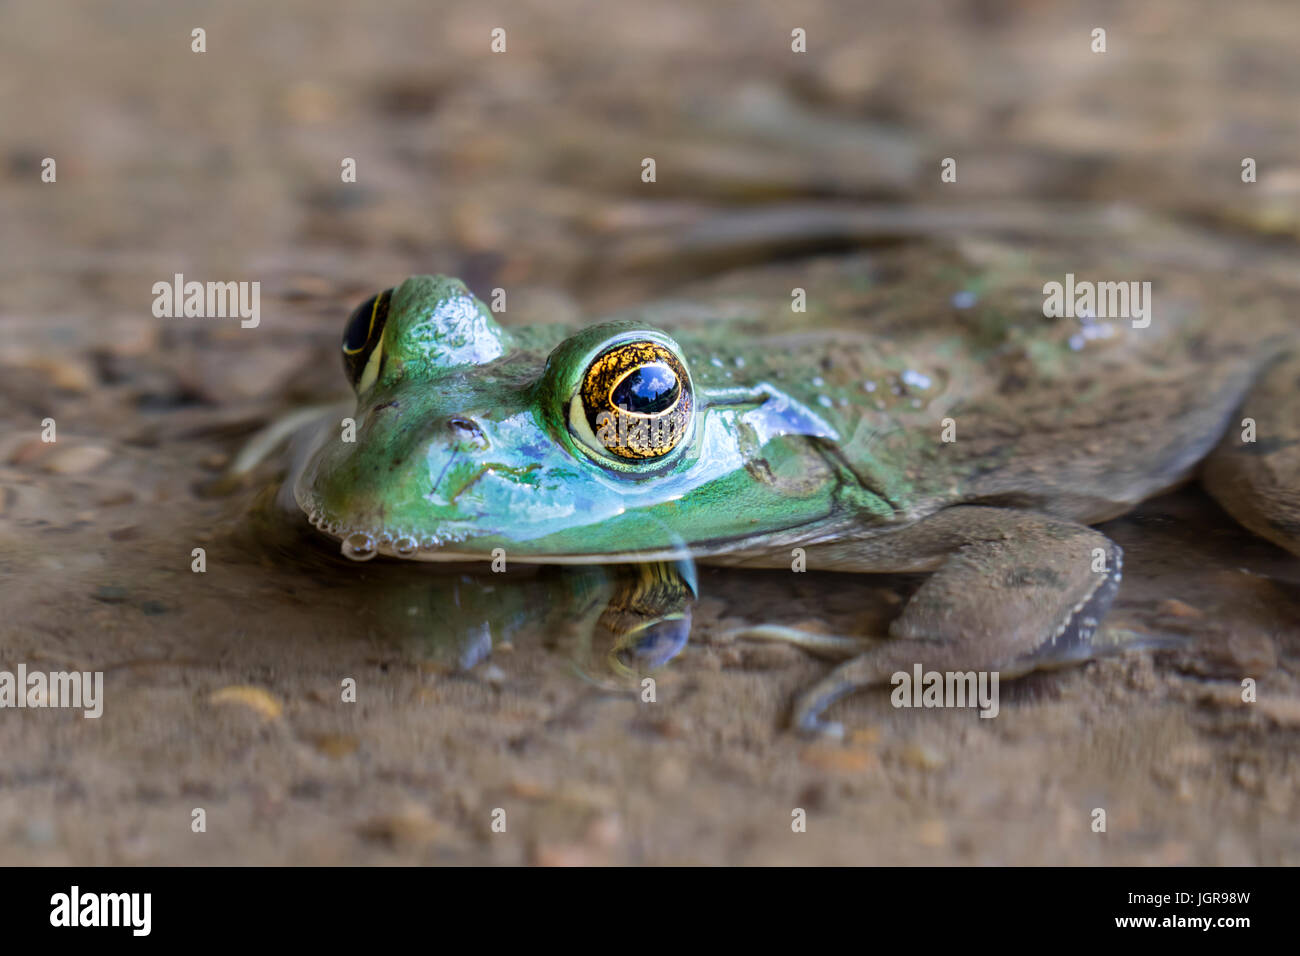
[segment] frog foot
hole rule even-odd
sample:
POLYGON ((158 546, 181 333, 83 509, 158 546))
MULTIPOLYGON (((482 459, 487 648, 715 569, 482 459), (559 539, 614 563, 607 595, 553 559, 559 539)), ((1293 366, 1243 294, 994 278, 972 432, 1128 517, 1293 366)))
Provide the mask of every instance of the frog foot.
POLYGON ((1266 372, 1248 394, 1215 450, 1207 458, 1200 478, 1206 489, 1242 526, 1300 556, 1300 353, 1285 357, 1266 372))
POLYGON ((792 725, 801 732, 842 736, 844 728, 821 717, 832 703, 854 690, 898 681, 894 675, 921 672, 982 672, 1008 679, 1036 670, 1090 659, 1109 649, 1094 641, 1101 619, 1116 595, 1122 572, 1122 550, 1101 533, 1086 526, 1032 512, 977 506, 958 506, 939 513, 902 532, 896 543, 916 554, 926 550, 938 555, 936 570, 916 592, 890 628, 891 637, 835 668, 829 675, 798 696, 793 708, 792 725))

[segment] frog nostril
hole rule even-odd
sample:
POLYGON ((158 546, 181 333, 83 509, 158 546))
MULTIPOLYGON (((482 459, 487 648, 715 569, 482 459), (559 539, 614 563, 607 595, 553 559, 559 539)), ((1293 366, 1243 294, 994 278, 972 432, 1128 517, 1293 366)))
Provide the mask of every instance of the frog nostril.
POLYGON ((485 443, 485 438, 482 430, 478 423, 468 418, 460 416, 454 416, 446 420, 447 428, 458 440, 471 441, 478 443, 485 443))

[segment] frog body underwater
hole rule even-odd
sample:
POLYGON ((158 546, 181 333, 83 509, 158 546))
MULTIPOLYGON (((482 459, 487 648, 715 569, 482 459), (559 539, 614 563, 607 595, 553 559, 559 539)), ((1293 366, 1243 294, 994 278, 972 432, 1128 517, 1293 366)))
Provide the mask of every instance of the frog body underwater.
POLYGON ((425 561, 490 560, 496 552, 522 562, 587 564, 694 559, 704 563, 854 572, 931 572, 882 640, 841 665, 795 703, 794 722, 802 730, 828 729, 820 714, 840 695, 912 668, 998 670, 1005 676, 1093 655, 1093 639, 1123 575, 1121 550, 1092 526, 1196 475, 1232 515, 1255 532, 1300 555, 1300 363, 1291 352, 1289 317, 1262 309, 1247 323, 1225 320, 1211 287, 1194 275, 1172 275, 1156 286, 1154 320, 1141 330, 1128 321, 1045 317, 1041 287, 1067 270, 1011 256, 995 267, 929 249, 782 267, 718 283, 700 299, 672 300, 590 327, 504 327, 458 280, 420 275, 367 300, 350 319, 343 340, 344 365, 356 393, 355 441, 343 440, 334 417, 305 452, 290 487, 300 510, 356 560, 380 554, 425 561), (1237 423, 1253 418, 1260 440, 1244 444, 1237 423), (807 312, 791 312, 791 289, 806 290, 807 312))

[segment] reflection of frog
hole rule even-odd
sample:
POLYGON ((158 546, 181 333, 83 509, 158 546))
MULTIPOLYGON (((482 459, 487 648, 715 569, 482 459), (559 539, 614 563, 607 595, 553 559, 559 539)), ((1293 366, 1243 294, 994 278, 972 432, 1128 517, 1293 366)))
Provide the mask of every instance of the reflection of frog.
POLYGON ((638 690, 640 678, 665 666, 683 649, 689 636, 696 575, 688 562, 652 562, 633 565, 596 565, 581 567, 519 567, 504 575, 484 571, 412 576, 379 575, 357 598, 385 640, 450 671, 467 671, 484 662, 498 646, 544 634, 546 645, 558 651, 585 680, 612 691, 638 690))
POLYGON ((317 435, 292 480, 293 497, 314 523, 358 560, 379 553, 420 560, 490 559, 498 548, 512 561, 581 564, 693 557, 706 563, 864 572, 933 572, 890 628, 891 636, 841 666, 796 703, 796 723, 807 730, 836 696, 913 669, 999 669, 1006 675, 1091 655, 1096 630, 1121 581, 1121 551, 1090 525, 1115 516, 1203 469, 1208 490, 1247 527, 1300 554, 1300 363, 1288 353, 1286 317, 1239 319, 1213 303, 1217 286, 1180 275, 1157 284, 1155 319, 1143 330, 1130 322, 1044 317, 1041 286, 1066 270, 1031 269, 1021 257, 992 270, 930 251, 925 259, 884 259, 896 281, 872 277, 881 260, 847 259, 771 270, 700 301, 663 303, 626 319, 579 330, 552 325, 506 329, 455 279, 416 276, 362 304, 346 327, 343 360, 357 395, 354 441, 342 440, 337 415, 317 435), (791 313, 791 288, 807 289, 808 313, 791 313), (1243 445, 1241 419, 1253 418, 1259 441, 1243 445))

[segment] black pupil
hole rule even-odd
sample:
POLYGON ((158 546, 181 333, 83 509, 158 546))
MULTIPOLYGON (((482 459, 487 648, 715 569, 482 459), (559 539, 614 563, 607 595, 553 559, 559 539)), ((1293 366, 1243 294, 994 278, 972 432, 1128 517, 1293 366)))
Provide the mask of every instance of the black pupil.
POLYGON ((630 412, 649 415, 665 411, 674 405, 679 395, 680 387, 676 374, 667 366, 659 364, 650 364, 634 370, 618 384, 611 396, 614 405, 630 412))
POLYGON ((367 343, 371 330, 371 321, 374 310, 375 300, 380 296, 376 295, 371 297, 356 308, 350 317, 346 326, 343 341, 343 348, 347 351, 355 351, 364 347, 367 343))
POLYGON ((350 382, 356 386, 381 338, 387 317, 393 291, 389 289, 369 298, 355 309, 349 318, 345 327, 342 343, 342 355, 345 372, 350 382))

